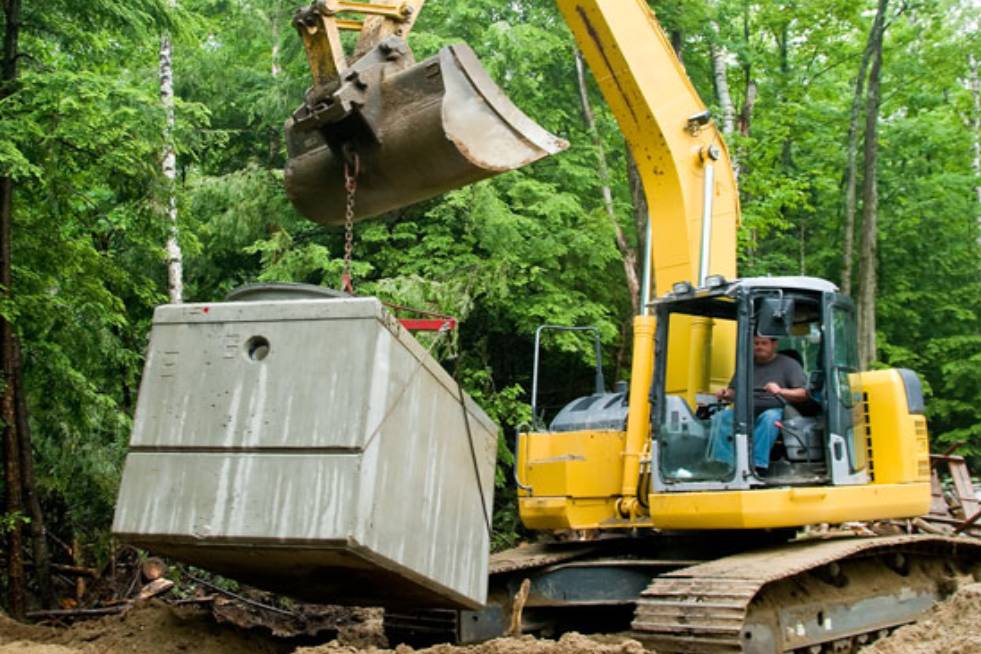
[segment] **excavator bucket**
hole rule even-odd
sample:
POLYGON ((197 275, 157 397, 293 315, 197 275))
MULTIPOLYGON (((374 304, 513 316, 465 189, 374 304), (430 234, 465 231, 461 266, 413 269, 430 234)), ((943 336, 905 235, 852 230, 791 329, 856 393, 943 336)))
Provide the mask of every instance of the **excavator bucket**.
POLYGON ((286 139, 289 158, 285 171, 286 192, 300 214, 323 224, 343 224, 346 210, 345 161, 349 174, 357 174, 353 219, 360 220, 391 211, 497 174, 513 170, 565 149, 569 144, 545 130, 516 107, 487 74, 471 49, 463 44, 448 46, 421 63, 412 63, 412 54, 401 39, 391 36, 341 74, 338 90, 306 103, 286 122, 286 139))

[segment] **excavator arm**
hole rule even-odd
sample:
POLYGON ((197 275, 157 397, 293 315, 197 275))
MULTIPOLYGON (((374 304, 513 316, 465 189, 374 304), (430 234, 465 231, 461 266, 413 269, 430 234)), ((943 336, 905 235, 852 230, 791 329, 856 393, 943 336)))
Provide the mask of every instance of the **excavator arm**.
MULTIPOLYGON (((650 213, 645 262, 644 304, 648 302, 654 288, 661 294, 681 282, 703 282, 708 275, 722 275, 730 280, 736 274, 736 233, 739 217, 739 201, 734 172, 725 142, 687 76, 670 43, 645 0, 558 0, 558 5, 606 101, 617 120, 640 173, 650 213)), ((695 318, 675 327, 676 336, 669 345, 666 391, 685 396, 693 406, 696 393, 725 385, 732 374, 735 351, 735 330, 730 326, 715 326, 710 318, 695 318)), ((640 508, 636 497, 641 455, 650 435, 650 404, 647 397, 652 379, 654 319, 646 309, 634 321, 633 360, 619 513, 624 516, 636 515, 640 508)))

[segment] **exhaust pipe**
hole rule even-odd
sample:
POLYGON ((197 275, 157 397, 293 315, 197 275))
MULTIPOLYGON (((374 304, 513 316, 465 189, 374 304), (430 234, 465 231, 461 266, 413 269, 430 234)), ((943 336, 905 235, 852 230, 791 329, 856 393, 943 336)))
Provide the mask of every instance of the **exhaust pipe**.
POLYGON ((416 64, 404 40, 394 36, 385 39, 341 74, 334 90, 313 89, 305 102, 285 124, 288 159, 284 176, 288 198, 300 213, 313 221, 330 225, 343 224, 346 204, 344 177, 345 152, 356 151, 360 163, 354 220, 364 220, 529 164, 568 148, 568 143, 545 130, 515 106, 488 75, 469 46, 461 44, 444 47, 435 56, 416 64))

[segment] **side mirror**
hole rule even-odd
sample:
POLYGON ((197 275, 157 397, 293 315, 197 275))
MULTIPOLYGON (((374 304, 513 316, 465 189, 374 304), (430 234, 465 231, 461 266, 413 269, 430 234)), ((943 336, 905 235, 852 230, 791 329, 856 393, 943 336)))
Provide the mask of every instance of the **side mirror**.
POLYGON ((784 337, 790 335, 794 314, 794 299, 780 297, 762 298, 757 328, 757 335, 774 338, 784 337))

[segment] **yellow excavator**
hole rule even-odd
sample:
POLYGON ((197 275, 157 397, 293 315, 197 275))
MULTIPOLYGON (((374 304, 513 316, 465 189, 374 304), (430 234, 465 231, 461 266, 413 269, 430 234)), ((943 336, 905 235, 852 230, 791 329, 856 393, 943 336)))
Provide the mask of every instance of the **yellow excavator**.
MULTIPOLYGON (((604 388, 598 351, 596 392, 570 401, 546 426, 537 406, 539 338, 536 334, 532 403, 535 425, 517 435, 515 476, 521 522, 542 536, 539 543, 492 556, 488 581, 469 579, 456 590, 451 578, 486 555, 487 536, 472 537, 487 521, 489 482, 478 461, 487 443, 474 439, 465 399, 438 370, 431 373, 465 411, 461 428, 471 439, 452 465, 425 469, 406 487, 384 484, 407 471, 395 461, 376 477, 371 468, 388 447, 380 425, 364 439, 318 435, 284 482, 283 461, 301 451, 282 405, 305 403, 301 385, 269 405, 265 373, 289 347, 269 335, 290 320, 307 320, 328 301, 160 308, 148 362, 114 530, 121 538, 275 588, 291 569, 306 598, 386 604, 385 627, 393 639, 474 641, 513 631, 555 633, 564 629, 630 630, 659 652, 845 652, 918 617, 972 575, 981 576, 981 547, 976 540, 904 533, 866 537, 822 536, 812 525, 905 519, 927 513, 931 502, 929 446, 920 381, 908 370, 858 370, 853 303, 826 280, 804 277, 737 278, 736 235, 740 213, 736 180, 726 145, 645 0, 558 0, 558 5, 636 160, 651 212, 643 262, 642 314, 634 318, 631 381, 604 388), (754 339, 771 339, 807 373, 806 398, 782 408, 775 442, 764 441, 754 427, 766 390, 754 387, 754 339), (398 523, 372 520, 338 538, 307 516, 296 498, 308 487, 334 511, 357 505, 367 512, 383 507, 398 523), (180 352, 228 372, 214 378, 216 400, 180 393, 179 375, 195 384, 195 368, 180 369, 180 352), (438 484, 469 469, 471 458, 484 518, 461 530, 467 498, 438 484), (430 545, 398 528, 418 512, 418 525, 433 525, 430 545), (217 436, 198 445, 193 426, 206 423, 217 436), (221 390, 230 375, 263 385, 221 390), (284 433, 267 444, 270 421, 282 421, 284 433), (169 398, 167 411, 152 408, 159 392, 169 398), (458 518, 436 522, 451 504, 458 518), (317 484, 299 484, 301 474, 313 474, 317 484), (199 350, 191 329, 205 334, 199 350), (366 496, 375 482, 386 491, 366 496), (403 503, 382 504, 399 492, 403 503), (268 533, 252 527, 267 520, 268 533)), ((319 0, 295 16, 315 79, 304 103, 287 122, 286 192, 299 211, 316 222, 350 224, 557 153, 567 145, 519 111, 488 77, 469 48, 457 44, 418 64, 405 41, 424 0, 393 3, 319 0), (347 28, 360 32, 349 61, 339 34, 347 28)), ((385 393, 377 381, 365 380, 365 392, 398 405, 405 391, 385 393)), ((326 326, 355 315, 347 308, 323 315, 326 326)), ((337 420, 325 414, 307 426, 315 435, 337 420)), ((385 421, 393 410, 371 401, 365 410, 385 421)), ((280 372, 294 376, 311 357, 299 356, 280 372)), ((378 313, 386 331, 407 342, 396 325, 378 313)), ((425 445, 432 461, 450 445, 425 445)), ((397 383, 410 384, 424 356, 397 383)), ((328 383, 311 372, 304 385, 328 383)))
MULTIPOLYGON (((940 595, 951 566, 966 570, 977 557, 977 546, 909 536, 782 543, 806 525, 906 518, 927 513, 930 503, 930 459, 922 394, 918 378, 909 370, 858 371, 853 304, 828 281, 803 277, 736 278, 736 233, 740 212, 735 176, 725 142, 644 0, 558 0, 558 6, 615 117, 638 166, 651 212, 644 259, 643 310, 633 323, 633 362, 629 386, 574 399, 545 426, 518 435, 516 473, 521 521, 529 530, 566 535, 566 540, 497 556, 492 566, 492 589, 507 607, 525 578, 531 582, 521 611, 527 628, 576 623, 635 605, 632 627, 660 651, 778 652, 860 644, 883 629, 913 620, 940 595), (754 417, 762 389, 753 388, 753 340, 758 335, 779 339, 781 350, 799 360, 808 377, 807 401, 784 408, 777 445, 761 455, 754 443, 754 417), (721 408, 712 393, 730 385, 735 392, 732 408, 721 408)), ((520 140, 541 144, 548 154, 558 149, 557 139, 519 139, 512 129, 507 140, 492 141, 499 152, 510 152, 520 140)), ((386 623, 395 634, 424 624, 410 615, 390 614, 386 623)), ((309 203, 325 207, 322 170, 310 185, 309 203)), ((486 612, 456 622, 475 633, 486 612)), ((477 104, 445 92, 443 106, 477 104)), ((537 410, 538 338, 531 409, 537 410)), ((305 36, 315 72, 318 51, 305 36)), ((402 179, 386 189, 405 195, 402 179)), ((401 5, 416 17, 422 3, 401 5)), ((433 142, 458 143, 453 136, 433 142)))

